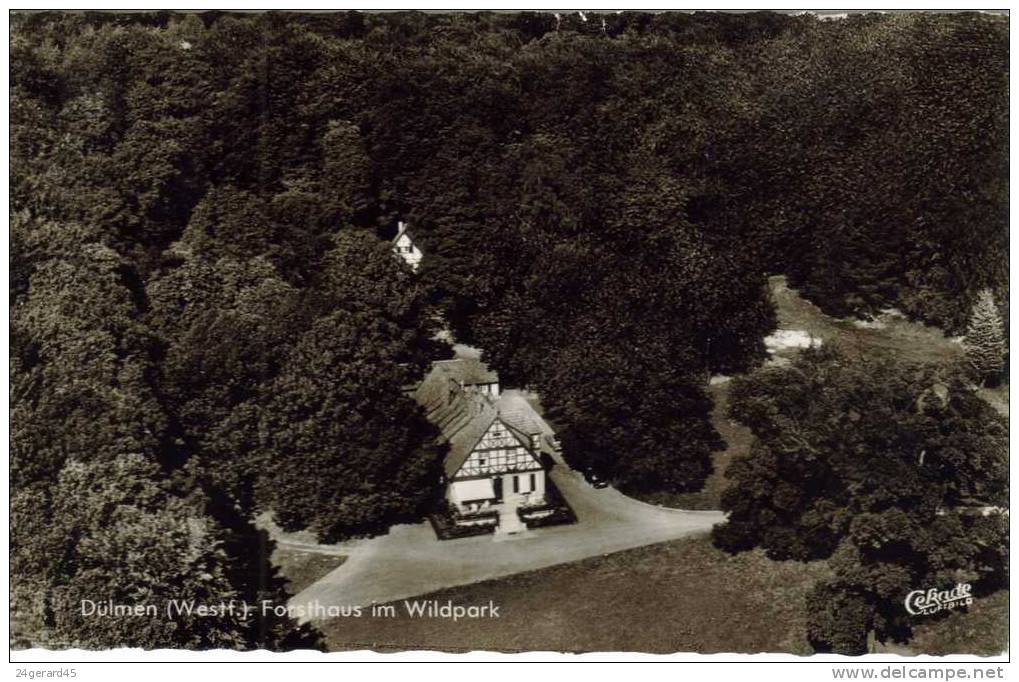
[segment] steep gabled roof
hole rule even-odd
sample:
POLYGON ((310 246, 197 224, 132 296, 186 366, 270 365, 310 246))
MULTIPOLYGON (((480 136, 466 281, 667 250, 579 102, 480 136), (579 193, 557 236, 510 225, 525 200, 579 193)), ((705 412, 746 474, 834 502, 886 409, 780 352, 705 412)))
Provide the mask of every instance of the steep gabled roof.
POLYGON ((450 363, 434 363, 432 369, 415 391, 414 398, 424 408, 427 418, 441 431, 441 439, 450 445, 444 465, 448 476, 452 476, 458 470, 497 415, 495 407, 482 395, 475 391, 463 389, 456 373, 451 373, 443 366, 450 363))
POLYGON ((519 404, 522 399, 507 396, 496 400, 471 387, 472 383, 495 383, 499 377, 477 360, 456 360, 434 363, 431 371, 414 392, 414 398, 424 408, 427 418, 440 430, 442 440, 448 443, 449 449, 443 466, 448 477, 455 475, 496 419, 503 423, 519 442, 530 451, 530 435, 543 431, 527 413, 529 406, 519 404))
POLYGON ((496 419, 535 457, 540 453, 531 452, 531 435, 544 433, 549 430, 523 397, 504 393, 497 400, 471 387, 498 382, 498 375, 478 359, 460 358, 453 360, 435 362, 427 376, 415 390, 413 397, 424 408, 427 418, 441 431, 441 439, 449 444, 449 449, 444 464, 446 475, 451 478, 463 465, 496 419))
POLYGON ((473 418, 449 439, 449 449, 444 463, 444 467, 447 477, 453 477, 467 460, 484 435, 495 421, 498 413, 488 405, 488 408, 473 418))
POLYGON ((413 239, 408 229, 407 223, 403 221, 399 221, 397 233, 391 242, 395 243, 405 234, 413 243, 413 239))
POLYGON ((497 406, 501 421, 525 436, 552 432, 523 396, 505 392, 500 395, 497 406))
POLYGON ((503 417, 500 411, 498 402, 493 403, 483 396, 476 396, 486 404, 481 411, 448 439, 450 447, 444 465, 447 477, 452 478, 459 471, 496 420, 506 427, 507 431, 537 460, 538 454, 532 450, 530 433, 522 431, 519 427, 503 417))

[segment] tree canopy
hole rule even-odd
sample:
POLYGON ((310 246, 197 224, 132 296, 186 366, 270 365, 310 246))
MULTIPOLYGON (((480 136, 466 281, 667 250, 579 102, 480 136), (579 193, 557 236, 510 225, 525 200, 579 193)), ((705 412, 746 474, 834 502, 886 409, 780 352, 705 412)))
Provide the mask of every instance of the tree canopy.
POLYGON ((970 582, 987 591, 1006 584, 1007 516, 988 510, 1008 505, 1008 430, 1006 421, 975 393, 962 370, 896 364, 890 361, 849 362, 836 350, 807 350, 789 367, 765 370, 735 381, 730 415, 751 428, 756 439, 749 453, 732 463, 726 474, 733 484, 722 494, 728 521, 714 530, 715 544, 734 552, 761 546, 771 558, 804 560, 830 557, 835 577, 817 587, 809 605, 811 638, 819 649, 854 654, 866 653, 867 632, 874 628, 880 638, 904 639, 911 630, 902 603, 909 592, 920 587, 949 588, 957 582, 970 582))
MULTIPOLYGON (((1008 21, 979 13, 862 15, 826 22, 809 15, 622 12, 586 17, 545 13, 39 13, 14 13, 11 23, 11 476, 18 503, 12 563, 39 568, 26 592, 40 599, 29 637, 83 635, 78 644, 97 647, 129 633, 84 629, 49 612, 78 578, 100 590, 116 573, 94 553, 109 543, 102 524, 116 523, 146 556, 160 547, 206 566, 207 582, 184 581, 181 591, 281 595, 257 549, 254 515, 271 511, 286 528, 308 527, 326 539, 383 532, 393 522, 417 517, 438 493, 436 434, 404 392, 431 362, 449 352, 433 339, 443 319, 459 341, 479 346, 506 384, 536 388, 561 433, 567 460, 610 478, 625 491, 697 490, 711 471, 710 452, 722 444, 708 421, 707 376, 751 370, 765 358, 763 339, 776 325, 766 277, 781 272, 826 312, 867 316, 890 306, 953 333, 962 332, 981 293, 990 290, 1007 325, 1008 21), (115 501, 110 515, 71 517, 48 489, 76 489, 109 476, 87 504, 115 501), (387 250, 399 219, 408 223, 426 258, 416 276, 387 250), (51 533, 77 532, 83 539, 59 562, 43 566, 51 533), (192 555, 198 535, 211 539, 201 557, 192 555)), ((870 480, 846 461, 804 461, 790 482, 774 473, 775 451, 797 441, 770 443, 764 435, 753 467, 791 498, 777 502, 752 486, 727 531, 732 546, 758 541, 779 555, 831 554, 851 533, 843 510, 854 505, 845 489, 831 510, 795 486, 832 470, 870 480)), ((928 513, 934 500, 918 488, 933 469, 961 476, 938 504, 985 493, 960 457, 990 438, 969 428, 984 418, 966 392, 946 379, 952 398, 942 417, 962 430, 937 436, 928 416, 897 409, 916 384, 867 388, 909 437, 928 444, 924 468, 913 471, 916 448, 875 425, 871 437, 903 454, 881 464, 905 476, 928 513)), ((176 631, 137 632, 139 645, 252 647, 269 628, 239 621, 218 641, 195 621, 176 631)), ((160 596, 184 565, 170 563, 135 586, 160 596)), ((774 428, 749 396, 738 409, 762 429, 774 428)))

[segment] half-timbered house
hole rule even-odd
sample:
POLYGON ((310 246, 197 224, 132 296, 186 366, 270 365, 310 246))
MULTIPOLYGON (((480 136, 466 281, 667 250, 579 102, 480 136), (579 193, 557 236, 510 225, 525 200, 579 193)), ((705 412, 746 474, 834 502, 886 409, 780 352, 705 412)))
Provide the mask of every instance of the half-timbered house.
POLYGON ((418 270, 421 261, 423 257, 423 253, 412 239, 405 222, 401 221, 398 224, 397 233, 393 240, 393 249, 394 253, 406 262, 414 271, 418 270))
POLYGON ((545 501, 546 473, 542 458, 543 434, 548 429, 527 402, 515 392, 501 393, 496 374, 475 359, 457 359, 434 363, 432 370, 415 392, 415 398, 424 408, 429 419, 439 428, 448 448, 444 469, 447 499, 462 512, 498 509, 514 516, 517 507, 541 504, 545 501))

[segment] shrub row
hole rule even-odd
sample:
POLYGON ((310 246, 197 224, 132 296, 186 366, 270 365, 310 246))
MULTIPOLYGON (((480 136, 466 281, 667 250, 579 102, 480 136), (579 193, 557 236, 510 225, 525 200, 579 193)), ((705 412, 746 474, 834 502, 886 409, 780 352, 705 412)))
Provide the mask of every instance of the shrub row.
POLYGON ((498 512, 492 511, 480 512, 468 515, 459 516, 453 508, 449 507, 430 514, 428 518, 439 540, 448 540, 494 533, 498 523, 498 512), (457 523, 457 518, 467 518, 474 521, 492 518, 492 523, 473 523, 469 525, 461 525, 457 523))

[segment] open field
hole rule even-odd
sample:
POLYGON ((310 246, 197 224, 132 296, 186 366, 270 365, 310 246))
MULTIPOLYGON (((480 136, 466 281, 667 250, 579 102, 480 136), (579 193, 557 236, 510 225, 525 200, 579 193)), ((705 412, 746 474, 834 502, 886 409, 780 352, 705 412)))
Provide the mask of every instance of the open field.
POLYGON ((946 655, 962 652, 983 656, 997 655, 1008 649, 1009 615, 1009 591, 1003 590, 984 598, 978 598, 970 608, 969 612, 956 612, 943 619, 919 626, 907 648, 915 654, 946 655))
POLYGON ((549 474, 578 517, 577 524, 534 529, 517 535, 477 536, 439 542, 428 523, 396 525, 383 535, 350 542, 343 547, 322 546, 323 553, 346 555, 348 559, 339 567, 292 597, 289 604, 299 609, 313 604, 359 606, 393 601, 582 560, 686 537, 707 535, 713 526, 724 519, 719 512, 663 509, 628 498, 612 488, 594 489, 576 472, 558 463, 549 474))
MULTIPOLYGON (((707 537, 699 537, 660 544, 423 595, 409 601, 436 600, 466 606, 493 603, 500 608, 498 619, 451 620, 408 617, 402 601, 394 602, 397 618, 372 617, 367 611, 361 618, 336 619, 319 624, 331 650, 369 649, 383 652, 417 649, 463 652, 472 650, 585 652, 590 651, 785 653, 808 655, 813 653, 806 639, 804 597, 815 582, 829 575, 826 562, 775 562, 758 551, 731 556, 714 548, 707 537)), ((1003 591, 976 600, 970 610, 920 623, 909 645, 879 644, 876 652, 907 656, 960 654, 995 655, 1007 648, 1009 592, 1003 591)))
POLYGON ((768 280, 778 317, 778 329, 802 330, 828 344, 837 343, 848 355, 864 355, 868 357, 891 356, 903 361, 926 362, 952 362, 962 358, 963 350, 958 340, 945 337, 940 329, 908 320, 891 310, 871 321, 831 318, 788 286, 785 276, 773 276, 768 280))
POLYGON ((291 594, 296 594, 319 579, 344 563, 346 557, 338 555, 322 554, 307 550, 283 546, 278 546, 274 551, 272 557, 272 563, 279 568, 279 572, 286 580, 286 589, 291 594))
POLYGON ((416 648, 456 651, 479 650, 534 651, 753 652, 769 651, 811 654, 804 636, 803 598, 814 582, 827 574, 826 563, 773 562, 757 551, 732 557, 712 547, 707 537, 674 541, 437 592, 417 598, 464 605, 487 604, 490 600, 501 609, 499 619, 463 620, 455 623, 442 619, 412 618, 406 615, 401 602, 395 602, 399 615, 395 618, 347 618, 320 623, 331 650, 370 649, 389 651, 416 648))

